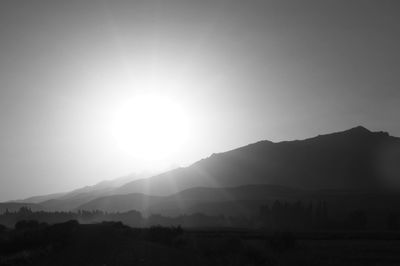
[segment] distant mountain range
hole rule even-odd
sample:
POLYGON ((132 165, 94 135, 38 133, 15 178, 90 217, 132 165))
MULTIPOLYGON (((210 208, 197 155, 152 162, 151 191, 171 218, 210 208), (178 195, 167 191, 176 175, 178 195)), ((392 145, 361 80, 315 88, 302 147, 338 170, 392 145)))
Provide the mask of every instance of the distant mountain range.
MULTIPOLYGON (((136 179, 140 179, 150 177, 156 173, 144 172, 125 176, 111 180, 107 180, 103 181, 91 186, 87 186, 63 193, 56 193, 47 195, 37 196, 31 197, 26 199, 14 201, 13 202, 21 204, 36 204, 37 208, 51 211, 64 210, 72 210, 76 208, 85 202, 89 201, 102 196, 109 195, 113 194, 113 190, 119 187, 124 184, 136 179)), ((0 206, 0 213, 5 210, 0 206)))
POLYGON ((292 200, 317 199, 332 200, 336 197, 357 199, 358 202, 364 202, 361 198, 382 198, 383 191, 392 191, 400 186, 400 138, 394 137, 384 132, 372 132, 362 127, 356 127, 346 131, 319 136, 303 140, 287 141, 275 143, 268 141, 262 141, 226 152, 212 155, 185 168, 179 168, 154 176, 119 183, 115 182, 106 182, 65 193, 29 198, 19 203, 31 203, 39 209, 56 210, 98 209, 109 211, 125 211, 134 209, 147 213, 159 213, 171 215, 196 212, 234 214, 252 212, 261 204, 278 199, 292 200))

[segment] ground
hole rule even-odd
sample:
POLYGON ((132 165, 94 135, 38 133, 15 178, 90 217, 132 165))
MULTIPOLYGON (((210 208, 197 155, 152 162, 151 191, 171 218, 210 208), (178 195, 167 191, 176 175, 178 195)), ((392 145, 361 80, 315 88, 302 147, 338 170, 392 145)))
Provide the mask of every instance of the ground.
POLYGON ((297 233, 274 233, 262 231, 230 230, 223 229, 215 230, 206 230, 156 227, 149 229, 135 229, 127 227, 119 223, 107 223, 87 225, 81 225, 75 222, 70 222, 55 226, 27 224, 18 229, 2 231, 0 241, 0 265, 58 265, 62 266, 72 265, 77 266, 82 265, 117 266, 132 265, 221 265, 225 266, 260 265, 280 265, 297 266, 332 265, 371 266, 400 265, 400 235, 395 232, 349 232, 325 233, 319 232, 297 233))

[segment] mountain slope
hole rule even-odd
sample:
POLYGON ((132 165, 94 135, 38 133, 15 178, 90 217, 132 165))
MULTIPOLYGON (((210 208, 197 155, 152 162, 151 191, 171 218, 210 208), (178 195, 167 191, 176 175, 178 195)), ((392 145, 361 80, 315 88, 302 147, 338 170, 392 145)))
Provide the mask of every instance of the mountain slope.
POLYGON ((12 202, 29 203, 38 203, 53 199, 61 197, 65 195, 67 193, 51 193, 53 194, 35 196, 30 197, 25 199, 20 200, 16 200, 12 202))
MULTIPOLYGON (((175 169, 149 178, 144 178, 135 180, 119 187, 102 182, 97 185, 83 188, 59 195, 55 198, 48 198, 39 204, 49 210, 70 210, 80 208, 92 209, 96 208, 109 210, 122 211, 133 209, 141 209, 142 205, 151 206, 153 211, 163 211, 163 208, 177 210, 179 206, 171 200, 181 204, 190 202, 190 206, 208 205, 205 208, 215 208, 207 204, 211 202, 228 202, 224 197, 226 193, 211 188, 223 188, 250 185, 260 185, 292 187, 297 190, 301 189, 312 190, 328 189, 339 190, 362 190, 367 191, 400 187, 400 165, 397 160, 400 156, 400 139, 383 132, 372 132, 362 127, 357 127, 346 131, 319 136, 308 139, 275 143, 268 141, 262 141, 230 151, 214 155, 199 161, 188 167, 175 169), (147 195, 156 196, 169 196, 182 191, 179 195, 180 201, 175 200, 172 196, 163 202, 149 200, 147 195), (200 194, 204 199, 189 199, 200 194), (184 191, 196 187, 196 190, 184 191), (203 191, 198 187, 203 187, 203 191)), ((262 193, 274 193, 270 190, 262 193)), ((249 194, 254 197, 254 193, 249 194)))
POLYGON ((245 185, 245 186, 222 188, 209 188, 201 187, 188 189, 172 195, 155 197, 137 193, 109 196, 96 199, 80 206, 78 209, 83 210, 101 210, 109 212, 125 212, 131 210, 136 210, 141 212, 146 215, 153 214, 158 214, 170 216, 175 216, 185 214, 202 213, 212 215, 240 216, 241 215, 250 216, 259 215, 259 207, 267 204, 271 206, 274 202, 278 200, 282 202, 296 202, 300 201, 307 206, 311 203, 317 204, 319 202, 324 201, 328 204, 331 214, 336 213, 344 213, 354 210, 383 211, 390 212, 391 211, 396 212, 400 211, 400 195, 397 193, 392 193, 376 191, 346 190, 306 190, 270 185, 245 185))
POLYGON ((58 211, 62 210, 64 211, 71 210, 85 203, 97 198, 102 197, 113 194, 113 190, 118 187, 133 180, 143 178, 153 175, 149 172, 142 172, 125 176, 110 180, 103 181, 91 186, 87 186, 63 193, 56 193, 47 195, 31 197, 23 200, 14 201, 14 202, 29 203, 38 203, 42 207, 50 211, 58 211))
POLYGON ((400 154, 400 139, 391 136, 383 132, 372 132, 362 127, 357 127, 346 131, 314 137, 309 139, 275 143, 267 141, 263 141, 220 154, 214 154, 209 158, 201 160, 186 168, 179 168, 151 178, 138 180, 130 182, 115 190, 113 194, 142 193, 150 195, 168 195, 192 187, 220 187, 237 186, 249 184, 270 184, 311 189, 370 189, 378 187, 391 187, 398 184, 396 178, 400 172, 400 166, 396 163, 400 154))
POLYGON ((118 195, 113 195, 99 198, 91 201, 78 207, 78 209, 85 210, 101 210, 111 212, 115 211, 124 212, 134 209, 146 214, 157 213, 155 214, 174 215, 201 212, 209 214, 245 214, 258 209, 263 203, 279 199, 292 200, 308 197, 311 195, 311 191, 306 191, 283 187, 268 185, 249 185, 245 186, 224 188, 214 188, 200 187, 192 188, 167 196, 149 196, 141 193, 137 193, 118 195), (248 205, 253 205, 253 209, 244 208, 244 203, 249 203, 248 205))

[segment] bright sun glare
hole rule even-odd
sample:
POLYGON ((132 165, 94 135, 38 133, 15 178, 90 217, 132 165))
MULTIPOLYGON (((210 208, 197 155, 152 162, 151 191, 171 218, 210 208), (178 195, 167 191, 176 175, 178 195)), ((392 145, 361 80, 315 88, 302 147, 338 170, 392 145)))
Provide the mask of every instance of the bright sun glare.
POLYGON ((163 159, 179 151, 187 140, 190 133, 190 125, 189 120, 185 111, 178 103, 167 97, 153 94, 138 96, 131 100, 126 102, 118 111, 113 131, 116 140, 121 148, 138 158, 148 160, 156 160, 163 159))

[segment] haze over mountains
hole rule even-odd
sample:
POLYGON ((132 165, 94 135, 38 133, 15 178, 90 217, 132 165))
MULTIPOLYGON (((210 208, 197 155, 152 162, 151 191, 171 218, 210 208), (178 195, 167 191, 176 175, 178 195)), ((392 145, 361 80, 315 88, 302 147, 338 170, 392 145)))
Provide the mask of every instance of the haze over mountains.
MULTIPOLYGON (((175 169, 161 174, 128 182, 122 185, 117 182, 103 182, 93 186, 75 190, 71 192, 30 198, 22 201, 32 203, 37 209, 54 210, 86 210, 125 211, 133 209, 148 213, 172 214, 200 212, 218 214, 248 213, 256 210, 261 204, 277 199, 294 200, 330 198, 340 196, 360 199, 363 195, 381 195, 379 191, 400 187, 400 166, 397 162, 400 157, 400 138, 394 137, 384 132, 372 132, 360 126, 346 131, 324 135, 302 140, 278 142, 262 141, 223 153, 215 154, 188 167, 175 169)), ((3 203, 0 207, 0 211, 4 210, 9 203, 3 203)))

